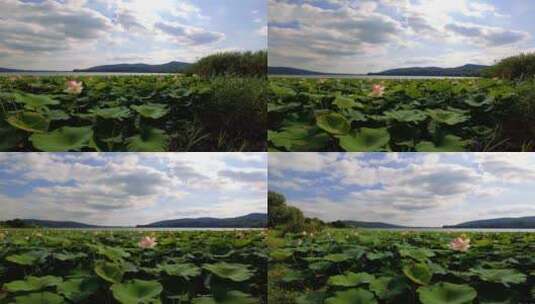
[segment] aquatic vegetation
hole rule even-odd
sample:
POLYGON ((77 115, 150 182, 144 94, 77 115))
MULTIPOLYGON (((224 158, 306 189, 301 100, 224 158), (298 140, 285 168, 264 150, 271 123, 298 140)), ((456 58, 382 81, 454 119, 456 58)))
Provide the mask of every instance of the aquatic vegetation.
POLYGON ((266 151, 266 80, 259 78, 230 77, 202 78, 194 76, 169 75, 165 76, 86 76, 73 78, 56 76, 44 77, 0 77, 0 151, 43 151, 47 152, 80 151, 125 151, 140 152, 179 151, 266 151))
POLYGON ((360 152, 395 151, 406 152, 517 151, 533 151, 535 142, 535 125, 533 117, 535 81, 518 82, 488 79, 436 79, 414 80, 333 79, 269 78, 268 126, 269 151, 337 151, 360 152))
POLYGON ((197 231, 181 232, 95 231, 21 230, 1 231, 3 237, 0 241, 0 303, 220 303, 266 303, 266 281, 267 255, 262 231, 197 231))
POLYGON ((535 283, 535 258, 532 253, 535 237, 534 233, 498 233, 472 232, 461 235, 457 232, 413 232, 343 229, 334 230, 330 229, 313 235, 287 233, 283 236, 277 230, 271 231, 267 241, 270 257, 268 278, 269 282, 268 297, 270 303, 396 303, 419 304, 518 303, 530 303, 534 301, 533 287, 535 283), (454 244, 458 251, 449 247, 454 244))

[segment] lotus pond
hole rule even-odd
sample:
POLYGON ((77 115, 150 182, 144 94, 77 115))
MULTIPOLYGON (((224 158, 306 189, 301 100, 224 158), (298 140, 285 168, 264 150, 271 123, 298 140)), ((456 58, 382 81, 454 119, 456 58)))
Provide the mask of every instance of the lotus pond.
POLYGON ((348 303, 371 304, 381 303, 428 304, 509 303, 535 303, 535 233, 482 233, 416 232, 340 229, 306 235, 288 234, 282 236, 279 232, 271 231, 267 241, 270 252, 268 297, 270 303, 311 303, 344 304, 348 303), (470 246, 458 248, 466 250, 453 250, 451 241, 459 237, 469 240, 470 246))
POLYGON ((130 151, 135 152, 184 151, 266 151, 266 79, 225 77, 205 79, 194 76, 177 75, 161 76, 138 76, 75 76, 71 77, 55 76, 34 77, 30 76, 0 76, 0 151, 130 151))
POLYGON ((263 231, 242 231, 220 232, 199 231, 181 232, 134 232, 23 230, 0 230, 0 303, 42 304, 71 303, 195 303, 199 304, 232 303, 266 303, 267 257, 263 231))
POLYGON ((342 151, 359 152, 392 151, 407 152, 411 151, 426 152, 473 151, 533 151, 535 147, 535 82, 531 81, 520 82, 486 79, 444 79, 402 80, 270 78, 268 110, 269 124, 268 138, 270 151, 342 151))

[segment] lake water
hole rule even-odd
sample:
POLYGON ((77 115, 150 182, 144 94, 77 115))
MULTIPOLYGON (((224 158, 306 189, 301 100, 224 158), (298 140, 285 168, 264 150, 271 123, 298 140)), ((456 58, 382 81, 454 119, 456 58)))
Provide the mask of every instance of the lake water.
POLYGON ((535 233, 535 229, 489 229, 467 228, 364 228, 367 230, 395 231, 404 232, 402 231, 423 232, 476 232, 493 233, 497 232, 506 233, 513 233, 517 232, 528 233, 535 233))
POLYGON ((175 74, 157 73, 117 73, 95 72, 16 72, 8 73, 2 72, 4 73, 0 73, 0 76, 17 76, 15 75, 25 76, 74 76, 72 77, 79 76, 144 76, 173 75, 175 74))
POLYGON ((77 229, 59 228, 54 229, 55 230, 77 230, 100 231, 151 231, 158 232, 175 231, 179 232, 180 231, 236 231, 259 230, 265 230, 262 228, 81 228, 77 229))
POLYGON ((370 75, 303 75, 270 75, 269 78, 295 78, 318 79, 324 78, 331 79, 372 79, 395 80, 415 80, 438 79, 476 79, 479 77, 456 77, 434 76, 392 76, 370 75))
MULTIPOLYGON (((146 231, 161 232, 174 231, 178 232, 183 231, 246 231, 250 230, 259 231, 266 230, 263 228, 139 228, 125 227, 123 228, 43 228, 43 230, 73 231, 133 231, 131 232, 137 231, 142 232, 146 231)), ((0 230, 8 230, 10 229, 17 230, 19 229, 7 228, 1 228, 0 230)))

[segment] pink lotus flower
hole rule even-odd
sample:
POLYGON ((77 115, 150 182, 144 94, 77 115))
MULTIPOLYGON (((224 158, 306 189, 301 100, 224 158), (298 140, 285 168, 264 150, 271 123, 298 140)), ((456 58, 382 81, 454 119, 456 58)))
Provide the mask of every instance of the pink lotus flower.
POLYGON ((145 249, 149 248, 153 248, 157 245, 156 238, 154 237, 145 236, 138 242, 138 246, 145 249))
POLYGON ((77 95, 81 93, 83 89, 83 85, 82 82, 74 80, 71 80, 67 82, 67 90, 66 88, 67 93, 75 95, 77 95))
POLYGON ((469 238, 459 237, 450 242, 449 247, 451 249, 456 251, 467 252, 470 247, 470 240, 469 238))
POLYGON ((371 91, 370 96, 377 97, 382 97, 384 94, 385 88, 386 87, 380 84, 374 84, 372 88, 372 93, 371 91))

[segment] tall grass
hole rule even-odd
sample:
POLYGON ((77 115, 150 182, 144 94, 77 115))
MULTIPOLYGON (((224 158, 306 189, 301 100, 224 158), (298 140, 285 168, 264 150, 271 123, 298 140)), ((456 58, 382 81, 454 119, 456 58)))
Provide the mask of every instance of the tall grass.
POLYGON ((192 65, 188 71, 193 74, 197 74, 203 77, 228 76, 249 77, 266 77, 267 73, 267 51, 249 52, 230 52, 220 53, 208 56, 201 59, 192 65))
POLYGON ((509 80, 524 80, 535 77, 535 53, 524 53, 519 55, 510 57, 503 59, 493 66, 486 69, 483 73, 484 76, 489 77, 496 77, 509 80))

